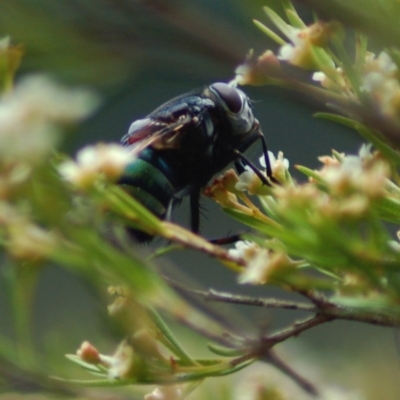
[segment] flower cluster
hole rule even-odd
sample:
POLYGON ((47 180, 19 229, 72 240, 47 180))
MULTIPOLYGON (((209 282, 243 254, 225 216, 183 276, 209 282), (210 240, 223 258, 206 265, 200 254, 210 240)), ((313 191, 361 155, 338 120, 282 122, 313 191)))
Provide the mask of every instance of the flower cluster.
POLYGON ((399 118, 400 112, 400 91, 399 72, 398 67, 387 52, 383 51, 377 56, 371 52, 367 52, 365 58, 365 63, 363 67, 361 78, 361 90, 369 94, 383 115, 390 118, 399 118))
POLYGON ((56 249, 59 239, 57 234, 50 230, 40 226, 31 220, 19 210, 15 207, 5 202, 0 202, 0 218, 1 234, 7 250, 12 257, 19 260, 34 262, 40 261, 48 257, 56 249))
MULTIPOLYGON (((296 28, 288 24, 282 26, 283 33, 287 36, 290 41, 282 46, 279 51, 278 59, 289 62, 294 65, 307 69, 314 69, 319 66, 321 66, 320 61, 315 51, 316 47, 324 47, 327 43, 329 34, 332 29, 331 25, 319 21, 309 26, 305 26, 301 28, 296 28)), ((328 66, 333 67, 333 62, 328 66)))
POLYGON ((100 179, 105 179, 109 181, 113 181, 120 177, 127 165, 133 161, 133 157, 128 148, 115 144, 106 144, 100 143, 94 146, 88 146, 79 151, 75 161, 70 160, 64 162, 59 165, 58 169, 62 177, 80 189, 85 189, 89 188, 100 179))
MULTIPOLYGON (((48 181, 43 186, 42 181, 51 175, 52 167, 49 161, 50 155, 59 141, 62 130, 88 116, 94 109, 98 103, 97 97, 87 90, 65 88, 45 75, 26 76, 14 87, 6 84, 0 101, 0 220, 2 239, 9 254, 15 259, 33 262, 38 262, 52 256, 61 240, 56 228, 43 223, 43 209, 36 214, 36 210, 41 207, 48 210, 51 197, 48 193, 42 196, 41 188, 53 186, 48 181)), ((0 41, 0 55, 6 67, 2 77, 6 80, 12 77, 19 62, 20 49, 9 46, 9 40, 0 41)))
POLYGON ((271 187, 263 186, 258 176, 249 167, 235 180, 231 171, 228 176, 217 179, 211 187, 210 193, 219 192, 218 201, 226 208, 233 211, 240 221, 246 223, 261 234, 267 234, 266 239, 236 243, 235 248, 228 251, 230 255, 243 261, 245 265, 239 276, 239 283, 305 286, 314 280, 306 272, 310 266, 319 265, 318 270, 340 277, 340 286, 334 279, 331 283, 323 282, 324 286, 341 293, 375 294, 380 293, 379 286, 385 282, 381 271, 375 271, 377 284, 370 285, 365 271, 361 267, 364 262, 378 259, 395 260, 399 244, 377 234, 380 229, 380 223, 366 231, 365 222, 383 214, 388 219, 398 220, 398 207, 400 196, 400 189, 393 180, 393 171, 390 164, 379 151, 371 152, 371 145, 363 145, 357 155, 340 154, 334 151, 332 156, 321 156, 322 168, 313 171, 298 165, 299 170, 309 177, 309 181, 299 184, 291 180, 288 170, 289 163, 280 152, 278 159, 269 154, 273 175, 281 184, 273 183, 271 187), (257 194, 265 213, 260 211, 246 195, 246 190, 250 195, 257 194), (356 259, 362 248, 363 260, 356 272, 352 260, 356 259), (346 271, 345 264, 351 269, 346 271))
POLYGON ((324 165, 319 174, 329 188, 331 194, 338 196, 349 193, 362 195, 366 199, 375 199, 383 196, 387 189, 389 181, 390 171, 390 166, 386 161, 380 158, 379 153, 372 154, 370 150, 372 145, 363 145, 360 150, 358 156, 350 155, 340 155, 336 153, 336 158, 330 157, 320 157, 320 160, 324 165))
POLYGON ((339 104, 339 112, 355 119, 364 119, 360 105, 368 110, 378 119, 383 117, 398 127, 400 123, 400 86, 397 49, 382 50, 378 55, 367 50, 367 38, 360 34, 356 37, 354 55, 349 53, 346 32, 340 23, 335 21, 327 22, 317 21, 307 26, 291 4, 285 4, 284 9, 285 19, 271 8, 265 6, 264 10, 268 18, 279 31, 280 35, 259 21, 254 22, 260 29, 280 46, 275 53, 269 49, 256 59, 251 52, 244 63, 236 69, 236 76, 232 83, 243 85, 263 85, 270 84, 292 87, 326 103, 339 104), (312 80, 319 83, 324 90, 318 90, 314 84, 300 84, 284 71, 282 63, 287 63, 302 69, 313 71, 312 80))
POLYGON ((283 253, 274 251, 261 247, 255 243, 248 241, 240 241, 235 244, 235 248, 228 251, 233 256, 245 260, 246 266, 239 276, 238 281, 243 284, 251 284, 256 285, 268 283, 276 283, 279 279, 280 274, 287 274, 289 270, 294 268, 297 265, 283 253))
MULTIPOLYGON (((251 195, 265 195, 270 192, 269 188, 265 186, 255 172, 250 167, 246 166, 244 172, 239 176, 239 180, 234 187, 239 191, 247 191, 251 195)), ((268 151, 268 157, 272 172, 273 177, 281 184, 289 183, 291 180, 289 172, 289 163, 288 159, 284 158, 283 152, 278 152, 278 155, 277 159, 271 151, 268 151)), ((264 169, 264 171, 260 171, 267 178, 266 170, 266 161, 263 155, 259 160, 260 164, 264 169)))
POLYGON ((20 81, 13 91, 4 95, 0 100, 0 162, 16 163, 14 162, 36 163, 43 159, 53 149, 59 140, 60 128, 78 121, 88 116, 98 104, 98 100, 91 92, 80 89, 73 90, 65 88, 46 76, 38 75, 27 77, 20 81))
POLYGON ((256 25, 271 38, 278 43, 280 47, 277 56, 269 49, 256 60, 251 51, 244 64, 240 65, 236 70, 236 76, 233 82, 242 85, 264 85, 270 83, 281 83, 285 81, 285 75, 282 69, 280 62, 287 62, 295 66, 310 70, 324 71, 329 75, 334 74, 336 79, 335 64, 331 57, 326 53, 324 49, 328 43, 330 37, 334 34, 337 29, 337 24, 333 23, 325 23, 318 21, 307 27, 296 14, 297 25, 293 26, 285 21, 270 8, 266 7, 264 9, 269 18, 287 39, 283 39, 266 26, 259 21, 255 21, 256 25))

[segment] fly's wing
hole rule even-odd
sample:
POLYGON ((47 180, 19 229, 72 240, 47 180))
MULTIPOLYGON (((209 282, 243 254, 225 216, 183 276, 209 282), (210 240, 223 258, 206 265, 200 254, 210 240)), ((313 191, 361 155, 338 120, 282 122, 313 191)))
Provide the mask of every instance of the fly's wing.
POLYGON ((122 145, 130 147, 132 154, 137 156, 141 151, 150 146, 159 149, 168 149, 179 148, 180 137, 185 127, 189 125, 192 121, 192 118, 188 115, 182 115, 176 122, 170 123, 150 118, 139 119, 132 123, 127 134, 122 138, 121 143, 122 145))
POLYGON ((185 95, 180 96, 167 102, 155 110, 145 118, 137 120, 132 123, 127 134, 122 138, 121 142, 123 145, 130 146, 135 156, 147 147, 151 146, 160 150, 175 149, 179 149, 182 136, 201 123, 201 115, 209 108, 215 107, 215 103, 210 99, 202 97, 201 92, 196 93, 192 92, 185 95))

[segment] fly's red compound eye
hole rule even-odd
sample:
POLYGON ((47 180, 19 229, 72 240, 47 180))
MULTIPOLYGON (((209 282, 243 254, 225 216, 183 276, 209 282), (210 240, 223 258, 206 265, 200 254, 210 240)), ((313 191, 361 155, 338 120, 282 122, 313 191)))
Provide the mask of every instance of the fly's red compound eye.
POLYGON ((238 90, 224 83, 219 82, 214 84, 210 86, 219 96, 225 103, 231 112, 236 113, 240 112, 243 106, 243 100, 238 90))

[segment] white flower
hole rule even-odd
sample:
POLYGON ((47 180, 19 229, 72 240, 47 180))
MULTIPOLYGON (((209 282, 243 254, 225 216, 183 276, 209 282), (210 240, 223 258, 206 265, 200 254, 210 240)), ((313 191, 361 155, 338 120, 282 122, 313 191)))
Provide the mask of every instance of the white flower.
POLYGON ((399 244, 400 236, 400 230, 399 232, 398 230, 396 235, 398 240, 392 240, 388 241, 388 244, 391 249, 395 251, 400 253, 400 242, 399 244))
POLYGON ((98 98, 91 92, 82 88, 76 89, 66 88, 47 76, 43 75, 36 75, 27 77, 19 83, 14 91, 8 100, 10 105, 19 108, 26 118, 41 119, 54 122, 67 123, 78 121, 88 116, 98 104, 98 98))
POLYGON ((369 93, 383 114, 392 117, 398 117, 399 113, 400 84, 398 78, 398 70, 397 66, 386 52, 381 52, 377 58, 374 53, 367 53, 367 54, 361 81, 361 90, 369 93))
POLYGON ((371 151, 372 147, 372 144, 370 143, 366 144, 365 142, 361 147, 358 154, 360 159, 360 160, 364 162, 372 159, 373 155, 371 151))
POLYGON ((314 72, 312 76, 312 80, 320 83, 323 87, 341 94, 345 94, 350 98, 354 99, 354 93, 352 88, 342 68, 337 67, 335 68, 330 68, 326 71, 329 71, 328 75, 325 73, 320 71, 314 72))
POLYGON ((337 387, 329 387, 323 389, 321 395, 321 400, 366 400, 366 397, 360 393, 352 390, 350 391, 343 388, 337 387))
MULTIPOLYGON (((274 157, 276 156, 270 151, 268 151, 268 158, 270 162, 272 170, 277 169, 284 168, 287 170, 289 167, 289 163, 288 159, 284 158, 284 156, 283 152, 279 151, 278 153, 278 157, 274 157)), ((261 156, 259 160, 260 163, 263 168, 266 168, 265 157, 261 156)))
POLYGON ((124 341, 118 347, 114 355, 108 359, 110 366, 108 372, 108 377, 111 379, 120 379, 132 377, 135 373, 134 368, 134 351, 132 347, 124 341))
POLYGON ((79 151, 77 155, 76 162, 72 161, 67 161, 59 165, 58 169, 60 174, 67 180, 79 188, 88 188, 101 176, 109 180, 115 180, 120 176, 128 164, 134 160, 134 157, 127 147, 115 144, 104 144, 100 143, 95 146, 88 146, 79 151))
POLYGON ((10 38, 11 37, 7 36, 0 39, 0 51, 4 51, 9 49, 10 45, 10 38))
POLYGON ((8 250, 11 255, 19 259, 29 260, 34 261, 43 259, 51 253, 55 248, 57 244, 57 236, 52 232, 38 226, 25 220, 22 217, 10 223, 8 227, 8 250))
POLYGON ((238 241, 235 244, 235 249, 231 249, 227 250, 232 257, 243 258, 244 260, 248 260, 252 258, 254 254, 258 251, 259 247, 258 245, 252 242, 248 241, 238 241))
POLYGON ((258 285, 263 284, 267 282, 268 275, 270 262, 270 254, 268 250, 264 249, 260 249, 257 253, 248 264, 245 270, 240 274, 238 278, 238 282, 242 284, 249 284, 258 285))
MULTIPOLYGON (((247 191, 251 195, 257 194, 258 195, 266 195, 270 193, 270 189, 267 185, 263 184, 259 178, 255 173, 249 166, 245 166, 245 170, 239 177, 239 181, 235 185, 235 189, 239 191, 247 191)), ((282 152, 279 152, 277 159, 271 151, 268 151, 268 157, 271 167, 273 176, 279 181, 284 183, 287 179, 287 175, 289 166, 289 161, 284 157, 282 152)), ((266 169, 265 157, 261 156, 259 160, 260 163, 263 168, 266 169)), ((259 171, 266 177, 266 171, 259 171)))
POLYGON ((336 163, 327 162, 324 158, 325 167, 320 172, 321 176, 329 186, 332 191, 338 193, 360 192, 370 198, 380 197, 384 194, 387 184, 390 171, 390 167, 384 160, 376 159, 374 163, 369 162, 374 156, 371 152, 371 144, 363 145, 359 151, 358 155, 345 155, 336 163))
POLYGON ((398 253, 400 253, 400 244, 399 242, 394 240, 390 240, 389 242, 388 240, 388 246, 394 251, 398 253))
POLYGON ((247 56, 245 62, 237 67, 235 71, 236 76, 229 84, 234 87, 238 85, 264 85, 268 82, 270 78, 279 78, 283 76, 283 72, 281 69, 280 63, 274 53, 270 50, 265 51, 259 58, 254 58, 252 49, 247 56))
POLYGON ((239 241, 235 243, 235 249, 229 249, 229 255, 242 259, 246 262, 246 266, 238 277, 238 282, 244 284, 260 285, 279 277, 281 273, 286 274, 296 266, 296 263, 291 260, 285 253, 273 251, 262 247, 255 243, 248 241, 239 241))
POLYGON ((235 189, 242 192, 247 191, 252 195, 256 194, 260 188, 261 187, 259 178, 258 178, 254 172, 249 166, 245 166, 245 171, 240 174, 238 182, 235 185, 235 189))
MULTIPOLYGON (((251 195, 266 195, 270 193, 270 187, 264 184, 251 168, 249 166, 245 166, 245 171, 240 174, 238 182, 235 185, 235 189, 242 192, 247 191, 251 195)), ((266 177, 265 171, 260 171, 265 177, 266 177)))
POLYGON ((327 77, 325 73, 318 71, 319 72, 314 72, 312 76, 312 80, 316 81, 317 82, 321 82, 321 83, 325 81, 327 77))
POLYGON ((307 35, 303 35, 303 30, 289 26, 287 26, 288 30, 288 37, 291 43, 287 43, 281 47, 279 52, 278 59, 289 61, 297 66, 298 60, 309 44, 307 40, 307 35))
POLYGON ((243 284, 261 284, 265 283, 267 279, 266 275, 267 275, 268 264, 270 259, 269 250, 262 248, 255 243, 247 241, 239 241, 235 243, 235 249, 229 249, 228 251, 231 256, 243 259, 247 262, 247 266, 239 276, 238 281, 243 284))
MULTIPOLYGON (((339 178, 344 175, 356 181, 356 180, 361 179, 364 173, 364 166, 367 161, 371 160, 373 156, 371 150, 372 144, 363 144, 360 149, 357 156, 355 155, 345 155, 342 160, 340 164, 337 165, 340 169, 334 168, 340 174, 335 174, 335 173, 331 175, 332 178, 337 177, 339 178)), ((329 180, 329 173, 328 178, 329 180)))
POLYGON ((96 98, 90 93, 84 90, 72 90, 63 88, 50 79, 44 76, 32 76, 26 78, 19 83, 14 90, 0 99, 0 158, 9 162, 21 161, 30 162, 39 160, 53 148, 58 141, 59 125, 75 122, 87 116, 94 108, 97 103, 96 98))
MULTIPOLYGON (((280 182, 285 182, 287 179, 287 175, 289 167, 289 160, 285 158, 283 152, 279 151, 277 157, 270 151, 268 151, 268 157, 271 167, 273 176, 280 182)), ((263 168, 266 168, 265 157, 263 156, 258 160, 263 168)))
POLYGON ((152 392, 144 396, 144 400, 177 400, 181 398, 182 394, 182 389, 174 385, 169 385, 171 386, 164 386, 155 388, 152 392))
MULTIPOLYGON (((329 29, 328 25, 323 24, 318 22, 303 29, 299 29, 289 25, 286 26, 285 33, 291 43, 287 43, 280 48, 278 59, 287 61, 294 65, 308 69, 314 69, 318 67, 318 60, 315 56, 315 51, 312 49, 316 46, 320 46, 324 44, 326 40, 326 34, 329 29)), ((331 66, 333 67, 333 61, 331 66)))

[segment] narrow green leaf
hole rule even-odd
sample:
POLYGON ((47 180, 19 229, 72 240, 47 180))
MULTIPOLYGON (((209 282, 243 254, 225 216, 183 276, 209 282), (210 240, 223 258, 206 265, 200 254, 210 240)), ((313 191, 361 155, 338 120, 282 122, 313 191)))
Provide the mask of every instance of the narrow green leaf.
POLYGON ((107 376, 107 370, 103 365, 99 364, 94 364, 86 362, 79 357, 79 356, 72 354, 66 354, 65 357, 71 361, 78 365, 84 369, 92 373, 101 374, 105 376, 107 376))
POLYGON ((160 315, 155 309, 151 307, 147 309, 152 320, 164 336, 170 343, 173 347, 175 354, 183 360, 193 365, 197 365, 194 361, 190 356, 184 349, 180 344, 171 331, 160 315))
POLYGON ((298 165, 296 165, 295 168, 308 177, 311 178, 320 183, 324 183, 324 181, 319 173, 304 166, 298 165))
POLYGON ((271 8, 267 7, 263 7, 264 11, 277 28, 278 28, 290 41, 292 36, 294 28, 288 24, 276 13, 271 8))
POLYGON ((356 70, 360 72, 361 67, 365 64, 366 54, 367 50, 368 40, 366 36, 358 32, 356 32, 356 49, 355 62, 355 66, 356 70))
POLYGON ((291 3, 285 0, 285 3, 289 3, 291 6, 291 8, 289 10, 286 5, 284 5, 285 11, 288 18, 293 27, 300 29, 305 29, 307 26, 301 19, 291 4, 291 3))
POLYGON ((339 58, 341 62, 341 66, 343 69, 350 83, 352 88, 356 94, 358 99, 362 99, 363 98, 362 94, 360 90, 360 80, 353 66, 353 62, 351 61, 349 56, 344 46, 343 39, 337 34, 335 34, 332 39, 332 42, 334 46, 339 58))
POLYGON ((258 28, 264 33, 281 46, 285 45, 286 43, 282 38, 265 25, 259 21, 257 20, 253 20, 253 21, 257 28, 258 28))
POLYGON ((295 8, 290 0, 281 0, 280 2, 285 11, 285 12, 290 11, 298 16, 297 12, 295 8))
POLYGON ((280 229, 278 224, 271 220, 272 223, 270 224, 257 218, 248 215, 236 210, 230 209, 224 209, 225 212, 240 222, 252 228, 269 236, 274 236, 280 229))
POLYGON ((216 345, 212 343, 208 343, 207 346, 210 351, 218 355, 225 357, 237 357, 243 355, 243 350, 239 349, 235 349, 222 347, 218 345, 216 345))
POLYGON ((376 207, 381 217, 388 221, 395 223, 400 223, 400 201, 392 198, 386 197, 387 198, 380 199, 379 202, 376 207))

